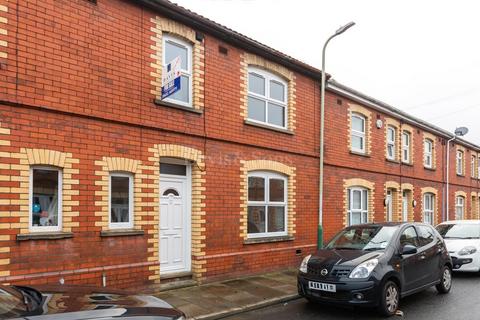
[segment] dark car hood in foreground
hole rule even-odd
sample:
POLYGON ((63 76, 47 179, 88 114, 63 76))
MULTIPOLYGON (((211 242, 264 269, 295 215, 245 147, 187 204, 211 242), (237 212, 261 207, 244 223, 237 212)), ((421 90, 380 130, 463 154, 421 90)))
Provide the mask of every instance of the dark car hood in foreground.
POLYGON ((318 251, 313 255, 309 261, 308 265, 313 268, 318 267, 328 267, 329 269, 335 266, 350 267, 354 267, 366 261, 371 259, 376 258, 383 254, 383 251, 367 251, 359 250, 337 249, 323 249, 318 251))
POLYGON ((33 312, 30 316, 25 316, 21 319, 43 320, 41 319, 70 320, 85 319, 135 317, 146 319, 150 317, 158 317, 155 319, 177 319, 183 314, 164 301, 152 296, 131 294, 125 291, 111 290, 103 288, 76 286, 36 286, 35 289, 39 290, 44 297, 43 306, 33 312))

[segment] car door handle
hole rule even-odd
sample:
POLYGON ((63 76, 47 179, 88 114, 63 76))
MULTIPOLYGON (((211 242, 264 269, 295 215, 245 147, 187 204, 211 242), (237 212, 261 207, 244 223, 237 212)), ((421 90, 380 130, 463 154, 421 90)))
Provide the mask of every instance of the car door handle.
POLYGON ((425 255, 421 255, 419 258, 421 260, 423 260, 427 257, 425 255))

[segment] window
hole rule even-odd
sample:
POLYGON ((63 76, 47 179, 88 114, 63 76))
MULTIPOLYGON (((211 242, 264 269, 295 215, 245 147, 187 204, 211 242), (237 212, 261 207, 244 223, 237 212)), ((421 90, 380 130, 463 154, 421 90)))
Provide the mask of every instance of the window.
POLYGON ((464 165, 463 164, 464 159, 464 155, 463 151, 459 150, 457 150, 456 161, 456 171, 457 175, 462 175, 464 174, 463 169, 464 165))
POLYGON ((435 199, 435 195, 431 193, 426 193, 424 194, 423 205, 423 222, 429 224, 433 225, 434 221, 434 211, 435 199))
POLYGON ((403 132, 402 135, 402 162, 409 163, 410 163, 410 150, 411 140, 410 133, 406 132, 403 132))
POLYGON ((387 221, 393 221, 393 196, 392 196, 394 192, 392 189, 387 189, 386 201, 387 215, 387 221))
POLYGON ((476 165, 476 159, 475 155, 472 155, 471 158, 471 177, 474 178, 476 177, 475 171, 476 165))
POLYGON ((402 221, 406 222, 407 221, 408 221, 409 206, 410 192, 411 191, 404 190, 402 193, 402 221))
POLYGON ((352 113, 351 118, 351 150, 356 152, 365 153, 366 151, 365 137, 366 129, 365 125, 366 121, 365 117, 358 114, 352 113))
POLYGON ((368 223, 368 193, 367 189, 361 188, 352 188, 348 190, 348 225, 352 225, 364 223, 368 223))
POLYGON ((465 198, 462 196, 457 196, 455 202, 455 219, 458 220, 462 220, 464 217, 465 198))
POLYGON ((434 232, 430 226, 420 225, 418 226, 417 226, 419 233, 418 231, 419 246, 422 247, 427 245, 433 242, 435 237, 434 232))
POLYGON ((432 168, 433 166, 433 141, 429 139, 425 139, 424 142, 424 166, 427 168, 432 168))
POLYGON ((254 172, 249 174, 248 179, 248 222, 247 220, 248 237, 252 238, 256 237, 275 236, 279 236, 286 235, 287 227, 287 178, 278 174, 266 172, 254 172))
POLYGON ((248 74, 248 119, 253 121, 267 124, 275 127, 286 128, 287 108, 287 83, 279 77, 260 69, 250 67, 248 74))
POLYGON ((390 126, 388 126, 387 131, 387 158, 391 160, 395 160, 396 156, 395 152, 396 146, 395 148, 396 138, 396 130, 394 127, 390 126))
POLYGON ((47 167, 32 167, 30 174, 30 210, 31 214, 30 219, 30 227, 32 231, 39 231, 44 232, 61 230, 62 212, 62 174, 60 170, 47 167))
POLYGON ((133 228, 133 178, 131 174, 117 173, 110 173, 110 228, 114 229, 117 228, 133 228))
POLYGON ((418 240, 417 233, 414 227, 410 226, 403 231, 400 237, 400 244, 402 248, 406 245, 411 245, 416 247, 420 246, 418 244, 418 240))
POLYGON ((192 48, 191 44, 179 39, 166 34, 163 34, 163 65, 165 66, 179 56, 181 60, 181 79, 180 90, 166 98, 165 101, 189 107, 192 107, 192 48))

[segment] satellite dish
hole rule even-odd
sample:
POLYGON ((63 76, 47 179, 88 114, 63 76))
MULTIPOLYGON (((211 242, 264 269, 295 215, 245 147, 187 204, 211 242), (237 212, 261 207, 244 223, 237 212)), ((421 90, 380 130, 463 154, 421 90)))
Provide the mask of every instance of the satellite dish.
POLYGON ((468 128, 464 127, 458 127, 460 128, 456 128, 454 133, 455 133, 456 136, 463 136, 467 134, 468 132, 468 128))

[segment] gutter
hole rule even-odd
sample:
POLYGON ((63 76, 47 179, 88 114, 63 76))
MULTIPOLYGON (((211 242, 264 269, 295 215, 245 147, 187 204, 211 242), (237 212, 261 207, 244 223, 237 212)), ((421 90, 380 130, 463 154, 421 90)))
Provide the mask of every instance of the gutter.
MULTIPOLYGON (((187 25, 196 30, 207 33, 236 47, 239 47, 247 51, 282 65, 285 67, 319 81, 321 80, 321 71, 318 69, 304 63, 243 35, 217 23, 167 0, 139 0, 131 2, 143 5, 159 13, 164 16, 187 25)), ((327 79, 331 76, 327 74, 327 79)))

